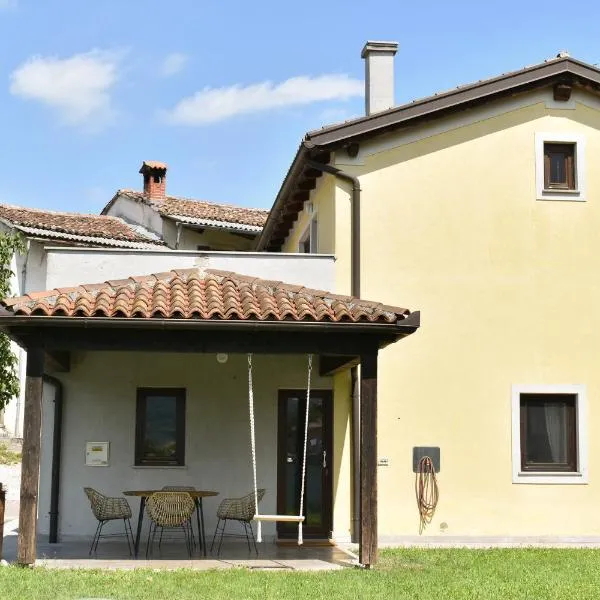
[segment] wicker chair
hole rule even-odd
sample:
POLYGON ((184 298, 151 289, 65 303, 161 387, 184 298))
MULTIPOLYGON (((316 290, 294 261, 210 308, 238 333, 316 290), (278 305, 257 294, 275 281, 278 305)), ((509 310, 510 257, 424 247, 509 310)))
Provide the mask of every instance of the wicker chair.
MULTIPOLYGON (((220 504, 217 510, 217 515, 218 519, 211 547, 211 553, 215 542, 216 538, 220 531, 220 540, 218 546, 217 553, 219 556, 224 535, 235 537, 242 537, 238 535, 224 533, 227 521, 237 521, 242 524, 249 550, 251 551, 250 540, 252 540, 256 554, 258 555, 258 550, 251 522, 256 513, 256 509, 254 492, 250 492, 244 496, 237 498, 226 498, 220 504)), ((257 493, 257 497, 259 504, 265 493, 265 489, 258 489, 257 493)))
POLYGON ((106 538, 109 537, 119 536, 122 534, 108 534, 102 535, 102 530, 105 524, 110 521, 121 520, 124 522, 125 534, 127 541, 130 555, 132 555, 133 541, 134 539, 130 519, 132 515, 130 506, 125 498, 117 497, 107 497, 91 487, 84 487, 84 491, 89 500, 93 514, 98 521, 98 525, 91 544, 89 555, 96 551, 100 537, 106 538))
POLYGON ((146 553, 147 558, 151 552, 156 534, 157 529, 161 528, 161 537, 164 529, 181 529, 183 533, 190 558, 192 554, 192 543, 190 538, 191 526, 191 517, 196 507, 196 503, 189 494, 184 491, 161 491, 153 494, 149 497, 146 506, 146 510, 151 523, 148 537, 146 553))
MULTIPOLYGON (((170 485, 166 485, 162 487, 162 491, 196 491, 196 488, 193 486, 184 486, 170 485)), ((192 546, 195 547, 196 545, 194 531, 192 526, 190 531, 191 535, 192 546)), ((159 540, 159 548, 160 548, 162 541, 162 530, 159 540)), ((198 531, 198 536, 201 543, 201 533, 202 532, 198 531)), ((198 510, 198 506, 195 500, 196 506, 196 510, 198 510)))

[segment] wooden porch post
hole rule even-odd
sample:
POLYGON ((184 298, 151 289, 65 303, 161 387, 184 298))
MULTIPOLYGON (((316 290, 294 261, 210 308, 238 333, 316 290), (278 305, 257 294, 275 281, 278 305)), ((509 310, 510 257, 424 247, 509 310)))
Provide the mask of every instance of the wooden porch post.
POLYGON ((24 413, 22 460, 22 469, 20 493, 19 527, 18 542, 18 564, 23 565, 30 565, 35 562, 36 556, 37 512, 38 502, 42 413, 42 403, 44 354, 40 348, 30 348, 27 354, 27 362, 24 413))
POLYGON ((376 563, 378 551, 377 538, 377 349, 367 354, 361 355, 360 396, 360 521, 359 560, 361 564, 368 568, 376 563))

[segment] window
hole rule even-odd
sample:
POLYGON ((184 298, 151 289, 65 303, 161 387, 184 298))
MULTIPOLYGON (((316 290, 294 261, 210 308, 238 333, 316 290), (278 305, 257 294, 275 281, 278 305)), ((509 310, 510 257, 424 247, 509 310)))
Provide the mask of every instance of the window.
POLYGON ((575 190, 575 144, 544 143, 544 189, 562 189, 575 190))
POLYGON ((587 445, 585 416, 586 412, 585 386, 513 386, 513 482, 544 483, 585 483, 587 475, 587 445))
POLYGON ((300 240, 299 247, 299 253, 318 253, 318 247, 317 243, 318 237, 318 223, 316 217, 314 217, 306 229, 300 240))
POLYGON ((558 200, 585 200, 585 137, 576 134, 552 133, 537 133, 536 138, 536 177, 537 199, 558 200))
POLYGON ((577 472, 576 423, 575 415, 576 409, 576 396, 572 394, 521 394, 520 398, 521 450, 521 471, 547 471, 552 472, 559 471, 577 472))
POLYGON ((137 394, 136 420, 135 465, 140 466, 183 466, 185 455, 185 389, 175 388, 139 388, 137 394))

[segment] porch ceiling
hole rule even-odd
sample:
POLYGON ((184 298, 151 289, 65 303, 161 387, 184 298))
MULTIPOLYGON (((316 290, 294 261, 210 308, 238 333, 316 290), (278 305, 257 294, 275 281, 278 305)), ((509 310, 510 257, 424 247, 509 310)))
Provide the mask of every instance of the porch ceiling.
POLYGON ((57 349, 85 348, 94 349, 148 349, 180 351, 252 351, 323 352, 339 354, 356 354, 363 347, 381 347, 415 331, 419 324, 419 313, 412 313, 407 309, 318 290, 221 271, 195 268, 33 293, 23 297, 3 299, 0 311, 0 327, 26 347, 35 346, 57 349), (135 329, 135 336, 125 336, 116 329, 135 329), (282 340, 279 334, 285 330, 295 333, 282 340), (211 333, 206 336, 199 335, 200 331, 211 333))

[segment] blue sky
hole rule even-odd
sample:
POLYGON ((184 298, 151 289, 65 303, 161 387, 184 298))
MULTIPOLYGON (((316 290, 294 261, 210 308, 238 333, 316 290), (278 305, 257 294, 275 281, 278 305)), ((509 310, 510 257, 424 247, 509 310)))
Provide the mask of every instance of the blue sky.
POLYGON ((569 3, 551 0, 422 2, 333 0, 296 3, 278 1, 148 0, 0 0, 0 122, 3 144, 0 201, 13 204, 82 212, 98 212, 119 187, 141 188, 139 167, 143 158, 168 162, 168 192, 176 195, 269 208, 305 131, 363 113, 361 48, 367 39, 397 40, 401 45, 396 59, 396 99, 399 103, 541 61, 564 49, 585 62, 600 63, 598 28, 600 4, 583 0, 569 3))

